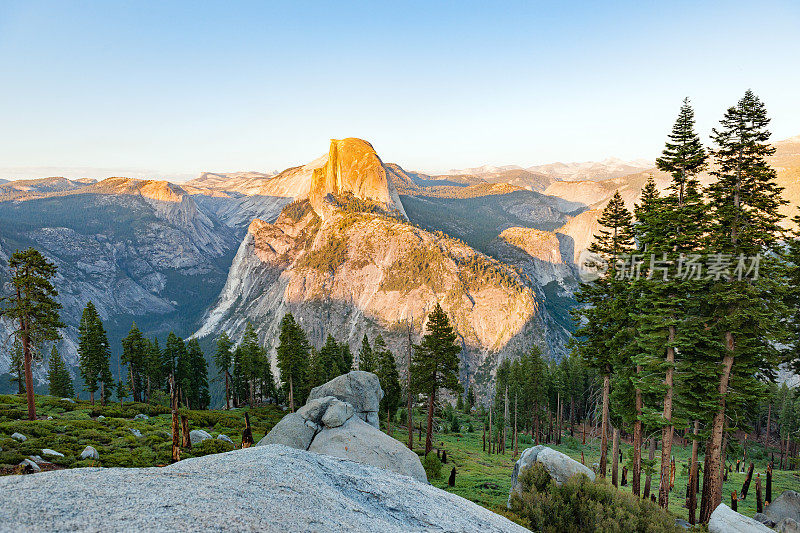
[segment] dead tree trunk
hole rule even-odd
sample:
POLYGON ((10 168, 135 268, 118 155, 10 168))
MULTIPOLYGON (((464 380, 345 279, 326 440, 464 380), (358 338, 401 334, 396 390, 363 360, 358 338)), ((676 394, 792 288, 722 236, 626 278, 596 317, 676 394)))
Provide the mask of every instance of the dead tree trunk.
POLYGON ((612 468, 611 472, 612 476, 612 482, 613 486, 618 487, 618 481, 619 451, 619 446, 620 432, 618 428, 613 428, 612 451, 612 468))
POLYGON ((171 427, 172 431, 172 461, 175 462, 180 461, 180 454, 179 437, 180 433, 178 407, 178 394, 174 380, 174 375, 170 374, 169 381, 171 400, 172 423, 171 427))
POLYGON ((245 412, 245 427, 243 431, 242 438, 242 448, 249 448, 254 444, 254 440, 252 434, 252 430, 249 419, 249 416, 247 412, 245 412))
POLYGON ((188 421, 188 417, 185 415, 181 415, 180 420, 181 418, 182 436, 182 446, 185 448, 191 449, 191 442, 188 421))

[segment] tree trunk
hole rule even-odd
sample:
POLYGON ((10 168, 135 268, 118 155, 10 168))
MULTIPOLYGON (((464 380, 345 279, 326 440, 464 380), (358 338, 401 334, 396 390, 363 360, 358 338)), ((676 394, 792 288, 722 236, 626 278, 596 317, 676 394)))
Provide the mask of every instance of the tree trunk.
POLYGON ((291 375, 289 376, 290 388, 289 400, 290 402, 290 412, 294 413, 294 405, 293 384, 293 380, 291 375))
POLYGON ((490 401, 489 416, 489 455, 493 454, 492 453, 493 444, 492 437, 493 433, 492 418, 492 404, 490 401))
MULTIPOLYGON (((644 493, 643 497, 646 499, 650 497, 651 486, 652 478, 652 474, 648 473, 646 477, 645 484, 644 493)), ((655 456, 656 440, 653 436, 649 440, 649 448, 648 459, 652 461, 655 456)))
POLYGON ((770 434, 771 420, 771 402, 769 405, 768 411, 768 415, 766 428, 765 443, 766 447, 769 447, 770 434))
MULTIPOLYGON (((634 423, 634 432, 633 439, 634 455, 632 469, 632 491, 635 496, 640 496, 641 474, 641 461, 642 435, 642 425, 641 418, 643 407, 642 394, 641 390, 638 386, 635 390, 635 407, 636 419, 634 423)), ((641 372, 641 365, 637 365, 636 370, 637 377, 641 372)))
POLYGON ((618 487, 618 473, 619 457, 620 431, 617 427, 613 429, 612 452, 612 482, 613 486, 618 487))
POLYGON ((182 445, 185 448, 191 449, 191 442, 189 429, 188 422, 188 417, 185 415, 181 415, 182 440, 183 440, 182 445))
POLYGON ((673 400, 673 391, 675 351, 673 345, 675 338, 675 326, 669 326, 669 345, 666 351, 666 358, 667 366, 665 374, 665 385, 666 389, 663 404, 663 416, 667 424, 662 430, 662 441, 661 460, 659 494, 658 499, 660 507, 667 509, 669 497, 669 484, 667 483, 668 469, 668 465, 670 460, 674 429, 672 422, 673 400))
POLYGON ((514 411, 514 416, 513 439, 513 453, 515 458, 518 452, 517 441, 518 436, 517 429, 517 411, 518 405, 517 401, 517 397, 515 394, 514 411))
POLYGON ((734 339, 732 332, 726 332, 725 336, 726 354, 723 359, 718 392, 719 396, 719 404, 712 422, 711 434, 707 443, 704 467, 703 488, 701 502, 700 523, 707 523, 713 510, 721 503, 722 495, 722 483, 720 459, 722 451, 722 443, 724 430, 726 399, 729 378, 733 364, 734 339))
POLYGON ((697 504, 696 498, 699 486, 698 458, 699 442, 697 438, 699 431, 699 420, 695 420, 694 423, 693 433, 694 437, 692 441, 692 450, 690 468, 690 485, 691 487, 688 506, 689 512, 689 521, 692 526, 696 523, 695 515, 697 504))
POLYGON ((32 374, 32 356, 30 346, 30 340, 27 331, 23 326, 22 338, 25 380, 25 385, 27 401, 28 415, 29 420, 36 420, 36 414, 34 388, 32 374))
POLYGON ((225 369, 225 399, 226 397, 225 410, 230 409, 231 405, 230 396, 230 390, 229 373, 227 369, 225 369))
POLYGON ((435 404, 435 395, 436 391, 434 387, 429 396, 428 408, 426 437, 425 446, 425 456, 431 451, 432 447, 433 419, 434 410, 435 404))
POLYGON ((172 434, 172 461, 176 462, 180 460, 179 431, 178 396, 174 381, 174 377, 170 374, 169 381, 171 400, 172 426, 171 424, 172 434))
MULTIPOLYGON (((603 380, 602 412, 601 435, 601 452, 599 464, 599 473, 600 477, 605 477, 607 468, 607 441, 608 425, 609 411, 610 389, 610 371, 607 367, 603 380)), ((584 431, 584 440, 585 438, 585 429, 584 431)))

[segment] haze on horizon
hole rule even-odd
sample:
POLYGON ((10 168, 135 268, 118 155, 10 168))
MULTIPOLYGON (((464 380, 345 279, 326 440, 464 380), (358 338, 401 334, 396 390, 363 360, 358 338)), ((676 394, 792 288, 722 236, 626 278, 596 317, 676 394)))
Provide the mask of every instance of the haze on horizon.
POLYGON ((407 2, 395 5, 306 3, 297 5, 250 3, 199 5, 194 3, 10 2, 0 3, 0 64, 5 80, 0 86, 0 166, 17 177, 40 177, 43 169, 82 169, 181 181, 201 171, 273 171, 304 163, 324 153, 330 139, 354 136, 369 140, 384 159, 409 169, 433 172, 485 165, 522 165, 606 159, 652 159, 659 153, 683 97, 691 97, 704 141, 724 111, 751 87, 769 107, 774 141, 800 134, 800 103, 797 99, 800 4, 774 0, 761 3, 723 2, 698 6, 690 2, 652 3, 619 2, 612 6, 577 1, 570 6, 515 2, 500 7, 480 4, 407 2))

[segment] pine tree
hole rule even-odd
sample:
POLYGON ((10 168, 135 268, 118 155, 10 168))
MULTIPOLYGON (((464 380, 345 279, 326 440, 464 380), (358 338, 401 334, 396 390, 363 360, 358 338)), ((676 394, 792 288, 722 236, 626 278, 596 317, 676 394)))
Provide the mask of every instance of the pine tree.
POLYGON ((151 399, 152 389, 164 390, 166 386, 166 380, 164 373, 162 354, 159 343, 158 338, 155 336, 148 346, 148 350, 146 362, 147 372, 147 382, 146 384, 147 398, 148 403, 151 399))
POLYGON ((380 408, 381 412, 388 413, 388 419, 393 420, 401 400, 401 386, 399 380, 399 373, 397 369, 395 359, 392 353, 387 347, 381 335, 375 339, 374 353, 376 361, 376 366, 375 373, 378 377, 384 394, 383 398, 380 403, 380 408))
POLYGON ((84 382, 85 388, 90 394, 92 404, 94 404, 94 393, 101 390, 101 402, 104 406, 106 398, 114 388, 114 380, 110 370, 109 362, 110 354, 110 347, 102 321, 93 303, 89 301, 84 309, 78 330, 79 331, 78 350, 80 371, 84 382))
POLYGON ((294 413, 295 401, 299 404, 304 403, 309 391, 307 380, 308 376, 310 347, 304 331, 296 322, 291 314, 287 313, 281 321, 281 330, 279 338, 280 343, 277 349, 277 360, 281 375, 281 379, 288 390, 286 392, 289 399, 290 409, 294 413))
POLYGON ((474 391, 471 384, 468 388, 467 394, 466 407, 468 411, 466 412, 471 412, 475 405, 476 399, 474 391))
POLYGON ((373 351, 370 345, 367 335, 365 334, 363 338, 358 360, 358 370, 369 372, 374 372, 375 366, 373 351))
POLYGON ((580 326, 575 335, 586 340, 577 345, 577 353, 583 357, 589 367, 597 369, 603 377, 601 440, 601 453, 599 467, 600 476, 605 477, 607 462, 607 442, 612 370, 621 350, 629 344, 624 334, 628 327, 629 281, 630 265, 625 264, 625 257, 633 251, 633 230, 632 215, 625 206, 620 194, 617 190, 598 219, 600 228, 588 250, 596 256, 595 261, 604 262, 607 267, 598 280, 582 285, 576 298, 582 306, 574 311, 573 315, 580 326))
POLYGON ((187 356, 191 373, 190 382, 190 389, 187 394, 192 409, 207 409, 210 402, 210 395, 208 387, 208 364, 203 353, 198 340, 192 337, 187 344, 187 356))
POLYGON ((225 382, 225 408, 228 409, 231 404, 231 399, 230 380, 231 376, 230 372, 233 361, 233 355, 232 348, 233 344, 227 332, 223 331, 217 341, 214 361, 219 373, 222 374, 225 382))
POLYGON ((769 143, 768 118, 764 105, 749 89, 735 106, 728 109, 712 137, 716 147, 713 153, 717 166, 711 173, 717 180, 708 187, 711 222, 708 246, 719 261, 760 256, 759 277, 719 276, 708 294, 708 303, 714 310, 715 321, 712 325, 721 340, 718 360, 717 387, 713 395, 717 403, 712 419, 706 449, 700 520, 705 523, 722 499, 722 446, 727 406, 733 402, 741 402, 763 390, 763 384, 756 378, 760 374, 770 375, 776 358, 774 341, 779 330, 778 317, 784 314, 778 299, 780 281, 774 259, 782 233, 778 224, 781 218, 779 208, 784 202, 781 198, 775 170, 768 165, 767 158, 776 151, 769 143))
POLYGON ((461 393, 461 386, 458 381, 460 347, 457 342, 457 337, 443 308, 437 303, 428 318, 426 326, 427 331, 419 345, 415 345, 411 365, 412 386, 415 392, 420 392, 428 395, 428 407, 425 453, 426 455, 432 450, 433 416, 437 392, 444 389, 457 393, 461 393))
POLYGON ((56 274, 57 266, 47 261, 36 249, 30 248, 24 251, 16 251, 9 260, 11 275, 12 294, 0 299, 0 318, 8 319, 18 326, 13 335, 20 341, 23 351, 23 361, 29 420, 36 420, 32 367, 35 348, 44 342, 57 340, 59 336, 58 329, 64 326, 59 317, 59 310, 62 306, 54 299, 59 295, 49 280, 56 274))
POLYGON ((23 352, 22 345, 19 341, 15 339, 12 346, 10 372, 12 376, 11 379, 12 386, 16 382, 18 389, 18 393, 21 397, 25 392, 24 355, 23 352))
POLYGON ((142 402, 142 394, 145 388, 147 359, 150 348, 148 341, 142 334, 134 322, 131 329, 126 337, 121 340, 123 351, 121 357, 121 362, 128 365, 128 388, 132 393, 134 402, 142 402))
POLYGON ((324 345, 319 351, 315 352, 311 360, 309 372, 309 380, 311 388, 324 384, 340 374, 340 370, 342 365, 341 358, 341 348, 332 335, 329 334, 324 345))
POLYGON ((49 360, 49 370, 48 374, 49 388, 50 395, 62 398, 69 398, 75 395, 71 376, 66 366, 55 345, 53 345, 49 360))

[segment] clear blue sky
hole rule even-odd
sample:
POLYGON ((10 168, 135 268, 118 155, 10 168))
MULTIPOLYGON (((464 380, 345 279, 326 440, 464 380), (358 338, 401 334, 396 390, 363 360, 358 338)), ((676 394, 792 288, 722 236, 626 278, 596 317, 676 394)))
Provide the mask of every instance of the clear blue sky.
POLYGON ((522 164, 600 159, 612 155, 627 158, 653 157, 659 152, 684 95, 693 98, 702 134, 750 87, 767 103, 776 139, 800 134, 800 3, 795 0, 752 2, 485 2, 150 2, 0 1, 0 167, 95 167, 154 170, 154 175, 178 175, 202 171, 271 170, 304 163, 326 151, 330 137, 358 136, 371 141, 383 159, 411 169, 440 170, 484 164, 522 164))

